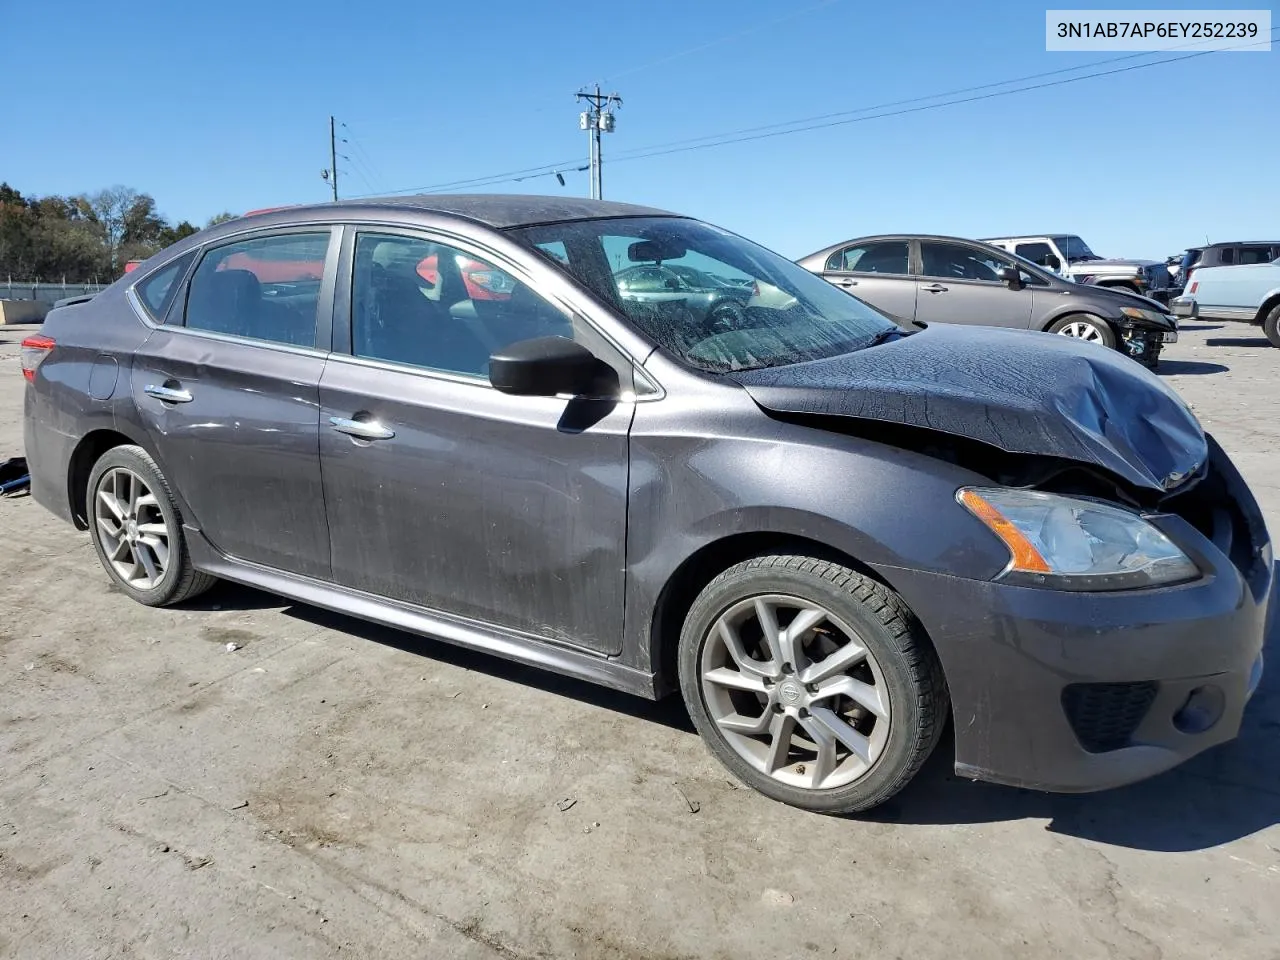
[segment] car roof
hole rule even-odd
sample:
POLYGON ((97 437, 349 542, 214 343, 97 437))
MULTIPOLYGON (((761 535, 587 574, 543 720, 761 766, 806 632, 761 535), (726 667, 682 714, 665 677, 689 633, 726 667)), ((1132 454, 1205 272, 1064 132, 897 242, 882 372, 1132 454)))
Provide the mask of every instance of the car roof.
POLYGON ((1280 245, 1280 241, 1240 241, 1216 242, 1205 247, 1193 248, 1188 249, 1202 249, 1202 250, 1223 248, 1239 246, 1271 246, 1280 245))
POLYGON ((558 196, 493 194, 420 195, 361 198, 330 203, 277 208, 261 212, 263 216, 286 212, 292 215, 322 215, 335 210, 390 213, 410 211, 458 217, 499 229, 547 223, 600 218, 646 216, 680 216, 661 209, 620 202, 558 196))
POLYGON ((988 241, 955 236, 912 233, 895 233, 863 236, 853 238, 830 245, 798 259, 802 261, 821 255, 828 255, 837 250, 856 244, 882 241, 913 240, 951 242, 992 246, 988 241))

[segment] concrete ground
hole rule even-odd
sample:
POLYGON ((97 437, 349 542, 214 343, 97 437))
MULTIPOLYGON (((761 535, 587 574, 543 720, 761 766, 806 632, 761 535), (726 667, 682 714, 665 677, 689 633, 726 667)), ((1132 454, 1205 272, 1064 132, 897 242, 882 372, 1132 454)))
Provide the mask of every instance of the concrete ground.
MULTIPOLYGON (((200 957, 628 958, 965 957, 1280 958, 1280 668, 1266 677, 1239 739, 1149 783, 1094 796, 1051 796, 956 780, 945 740, 917 782, 869 819, 831 819, 792 810, 735 785, 703 748, 676 702, 652 704, 224 584, 183 609, 149 610, 111 590, 87 540, 25 498, 0 502, 0 958, 200 957)), ((1234 457, 1280 531, 1279 355, 1251 327, 1189 324, 1162 369, 1234 457)), ((0 330, 0 458, 22 453, 18 330, 0 330)))

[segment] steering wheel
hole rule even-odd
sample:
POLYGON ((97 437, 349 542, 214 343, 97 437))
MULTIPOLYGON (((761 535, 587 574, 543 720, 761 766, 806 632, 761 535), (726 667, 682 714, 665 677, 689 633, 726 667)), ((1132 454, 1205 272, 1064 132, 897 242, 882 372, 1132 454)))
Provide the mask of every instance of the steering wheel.
POLYGON ((742 305, 733 299, 725 299, 718 302, 711 307, 706 316, 706 322, 709 329, 714 333, 723 333, 741 328, 746 320, 746 314, 742 305))

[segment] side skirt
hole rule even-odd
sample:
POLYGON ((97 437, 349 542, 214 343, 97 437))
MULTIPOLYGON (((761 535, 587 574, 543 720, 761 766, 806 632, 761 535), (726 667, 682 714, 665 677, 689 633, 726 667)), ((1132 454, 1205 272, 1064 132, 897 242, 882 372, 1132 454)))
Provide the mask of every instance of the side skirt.
POLYGON ((193 564, 199 569, 220 578, 250 586, 297 601, 411 633, 468 648, 651 699, 658 698, 654 676, 598 654, 553 643, 492 625, 376 596, 331 583, 284 572, 224 556, 215 550, 197 529, 183 525, 193 564))

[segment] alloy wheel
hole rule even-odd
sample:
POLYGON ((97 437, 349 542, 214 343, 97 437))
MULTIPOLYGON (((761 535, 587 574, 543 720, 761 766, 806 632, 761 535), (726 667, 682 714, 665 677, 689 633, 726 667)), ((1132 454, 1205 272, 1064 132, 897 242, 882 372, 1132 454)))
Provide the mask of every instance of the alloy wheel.
POLYGON ((94 497, 94 520, 104 555, 122 581, 134 588, 144 590, 154 588, 164 577, 170 558, 170 535, 156 497, 144 479, 132 471, 121 467, 115 467, 103 474, 97 486, 94 497))
POLYGON ((1090 342, 1100 343, 1105 341, 1103 333, 1094 323, 1082 320, 1075 320, 1065 325, 1057 332, 1061 335, 1078 338, 1090 342))
POLYGON ((704 639, 700 661, 701 692, 711 718, 733 750, 756 770, 788 786, 814 789, 842 787, 866 775, 882 753, 889 736, 891 709, 887 686, 876 659, 854 630, 821 605, 793 596, 772 594, 752 597, 733 604, 716 619, 704 639))

